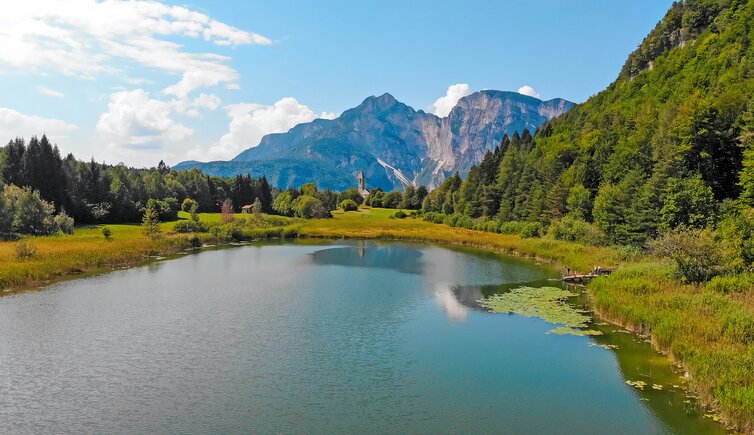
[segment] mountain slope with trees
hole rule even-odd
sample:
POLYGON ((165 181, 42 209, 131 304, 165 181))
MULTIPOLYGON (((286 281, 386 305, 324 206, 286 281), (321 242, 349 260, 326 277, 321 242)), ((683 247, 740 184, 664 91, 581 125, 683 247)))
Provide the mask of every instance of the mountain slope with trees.
POLYGON ((640 245, 657 234, 679 227, 704 227, 715 223, 733 208, 754 206, 754 142, 752 138, 754 115, 754 51, 751 46, 753 2, 729 0, 692 0, 676 3, 627 61, 619 77, 608 88, 558 118, 544 124, 536 134, 507 137, 472 170, 463 185, 452 179, 429 198, 425 211, 456 212, 474 218, 484 217, 501 222, 512 221, 538 222, 544 227, 565 218, 597 226, 608 243, 640 245))

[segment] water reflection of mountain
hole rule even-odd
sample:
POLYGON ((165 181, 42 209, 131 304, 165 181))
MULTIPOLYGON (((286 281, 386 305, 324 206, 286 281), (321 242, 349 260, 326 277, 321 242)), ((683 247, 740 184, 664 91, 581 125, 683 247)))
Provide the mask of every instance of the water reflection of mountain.
POLYGON ((420 250, 406 246, 397 245, 385 246, 361 246, 338 247, 319 250, 311 254, 313 263, 321 265, 332 265, 356 267, 364 267, 397 270, 404 273, 419 274, 423 273, 421 260, 422 254, 420 250))

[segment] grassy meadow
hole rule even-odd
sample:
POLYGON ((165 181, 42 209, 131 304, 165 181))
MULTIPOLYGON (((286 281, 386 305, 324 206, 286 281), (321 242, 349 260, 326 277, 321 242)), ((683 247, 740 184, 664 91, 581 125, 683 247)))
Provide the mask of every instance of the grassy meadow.
MULTIPOLYGON (((595 279, 588 288, 595 309, 603 318, 651 336, 653 343, 688 371, 691 385, 704 402, 715 407, 722 418, 746 432, 754 430, 754 293, 754 278, 750 278, 749 291, 741 291, 741 277, 716 279, 705 285, 687 285, 675 279, 670 265, 653 258, 613 248, 589 246, 543 238, 530 238, 455 228, 410 217, 403 219, 392 218, 396 210, 363 208, 353 212, 333 211, 333 219, 306 220, 273 216, 257 218, 247 215, 237 215, 239 233, 233 236, 244 240, 289 237, 378 239, 407 240, 464 245, 489 249, 501 253, 521 255, 580 272, 589 272, 595 265, 619 268, 612 276, 595 279)), ((163 237, 156 240, 145 238, 139 225, 108 225, 112 231, 111 240, 105 239, 99 226, 77 228, 75 235, 26 238, 36 248, 36 254, 28 258, 17 258, 16 242, 0 242, 0 288, 7 293, 40 286, 61 279, 141 264, 153 257, 177 254, 197 245, 231 242, 228 237, 220 238, 217 233, 179 234, 172 232, 175 222, 161 223, 163 237)), ((221 214, 200 214, 201 223, 220 226, 221 214)), ((180 219, 187 219, 189 215, 181 214, 180 219)))

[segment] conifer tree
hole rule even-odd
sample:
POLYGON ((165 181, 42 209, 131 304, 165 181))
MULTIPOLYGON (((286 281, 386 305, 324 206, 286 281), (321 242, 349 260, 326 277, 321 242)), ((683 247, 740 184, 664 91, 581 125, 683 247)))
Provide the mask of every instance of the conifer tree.
POLYGON ((272 201, 273 203, 272 194, 272 189, 266 177, 262 176, 259 180, 259 186, 258 197, 260 200, 262 208, 265 213, 272 213, 272 201))
POLYGON ((252 213, 256 216, 260 216, 262 214, 263 210, 262 204, 258 196, 254 201, 251 208, 252 213))
POLYGON ((150 239, 155 240, 161 237, 160 223, 155 201, 150 199, 146 205, 142 221, 142 231, 144 235, 150 239))
POLYGON ((12 184, 18 186, 22 186, 26 185, 24 166, 24 156, 26 149, 25 141, 22 139, 17 137, 9 142, 6 148, 6 156, 3 168, 2 175, 3 180, 8 184, 12 184))

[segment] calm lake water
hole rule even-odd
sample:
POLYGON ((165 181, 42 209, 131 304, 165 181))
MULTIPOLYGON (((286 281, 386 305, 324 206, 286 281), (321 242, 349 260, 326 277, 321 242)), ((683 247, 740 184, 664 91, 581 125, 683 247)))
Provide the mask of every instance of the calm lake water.
MULTIPOLYGON (((555 433, 559 434, 720 433, 723 428, 712 422, 682 390, 682 378, 644 340, 609 325, 593 325, 606 334, 596 337, 548 334, 554 326, 536 318, 484 312, 476 302, 484 296, 522 286, 560 285, 558 273, 528 261, 467 250, 395 243, 337 242, 322 244, 268 244, 209 251, 92 278, 64 282, 44 290, 0 298, 0 433, 248 433, 555 433), (643 391, 626 384, 626 380, 644 380, 648 385, 643 391)), ((584 305, 584 296, 571 302, 584 305)))

